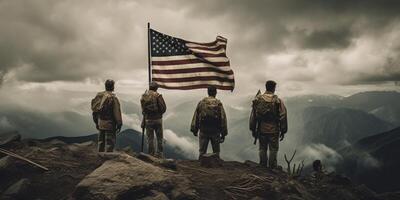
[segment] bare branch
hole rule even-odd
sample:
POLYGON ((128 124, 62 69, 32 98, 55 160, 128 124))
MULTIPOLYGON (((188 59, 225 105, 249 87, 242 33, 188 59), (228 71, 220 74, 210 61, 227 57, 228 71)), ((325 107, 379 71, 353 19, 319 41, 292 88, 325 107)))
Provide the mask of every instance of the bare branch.
POLYGON ((46 171, 50 170, 49 169, 29 159, 14 153, 2 148, 0 148, 0 152, 2 153, 18 159, 25 161, 29 163, 46 171))

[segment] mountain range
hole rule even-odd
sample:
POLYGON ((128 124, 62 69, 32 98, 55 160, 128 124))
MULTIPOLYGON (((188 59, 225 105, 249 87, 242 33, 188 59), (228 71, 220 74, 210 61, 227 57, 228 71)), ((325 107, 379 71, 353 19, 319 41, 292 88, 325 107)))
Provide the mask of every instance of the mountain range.
POLYGON ((305 115, 313 115, 309 121, 305 123, 304 128, 305 133, 304 134, 303 140, 305 144, 312 143, 321 143, 332 148, 337 149, 355 142, 362 138, 393 128, 393 125, 373 115, 360 110, 345 108, 332 108, 328 109, 324 107, 318 112, 315 111, 319 108, 313 107, 315 109, 308 109, 305 111, 305 115))
POLYGON ((342 162, 337 164, 337 170, 343 173, 360 183, 364 184, 378 192, 387 192, 400 190, 400 185, 397 183, 400 178, 400 161, 398 157, 400 154, 400 127, 388 131, 364 138, 358 141, 353 145, 342 149, 339 151, 343 158, 342 162))

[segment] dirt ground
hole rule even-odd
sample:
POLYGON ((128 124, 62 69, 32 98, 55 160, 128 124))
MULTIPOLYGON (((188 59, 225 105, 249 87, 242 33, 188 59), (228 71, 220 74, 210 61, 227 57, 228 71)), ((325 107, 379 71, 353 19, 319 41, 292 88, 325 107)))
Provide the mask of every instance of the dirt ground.
POLYGON ((15 166, 9 173, 3 174, 0 183, 0 190, 2 191, 17 181, 22 178, 26 178, 31 181, 30 194, 29 199, 36 199, 52 200, 57 199, 67 199, 68 195, 72 193, 75 187, 80 181, 83 178, 102 164, 104 160, 98 156, 95 150, 96 148, 94 143, 88 143, 80 145, 68 145, 54 141, 50 143, 44 143, 31 140, 18 144, 8 150, 25 157, 46 167, 50 170, 46 171, 30 165, 23 161, 15 160, 15 166))
MULTIPOLYGON (((284 171, 266 169, 252 162, 243 163, 231 161, 222 162, 222 166, 214 168, 203 168, 198 161, 188 160, 176 160, 176 171, 172 170, 171 172, 189 179, 188 183, 196 192, 199 199, 215 200, 232 199, 251 199, 255 197, 262 199, 318 199, 331 200, 342 199, 367 200, 396 199, 400 195, 396 194, 377 195, 364 186, 355 185, 348 179, 339 175, 325 175, 319 180, 309 176, 296 179, 290 178, 284 171)), ((45 200, 68 199, 74 191, 76 185, 87 175, 104 163, 105 159, 97 153, 95 143, 91 141, 79 144, 68 144, 55 140, 44 142, 33 140, 26 140, 13 145, 8 150, 23 156, 50 169, 45 171, 19 160, 13 160, 13 166, 6 169, 0 170, 0 193, 4 192, 8 187, 22 178, 26 178, 31 181, 28 199, 41 199, 45 200)), ((1 153, 0 157, 5 157, 1 153)))
MULTIPOLYGON (((264 184, 269 185, 273 182, 279 182, 281 177, 285 177, 284 173, 276 171, 272 171, 268 169, 257 166, 252 166, 237 162, 231 161, 224 162, 222 167, 214 168, 207 168, 201 167, 199 161, 182 160, 184 161, 178 161, 178 172, 188 177, 193 183, 192 187, 198 191, 202 198, 207 199, 230 199, 234 198, 243 199, 249 199, 253 197, 266 195, 267 190, 260 188, 243 187, 248 179, 254 176, 254 181, 258 180, 255 178, 258 177, 265 179, 269 179, 264 184), (231 195, 231 187, 240 187, 244 189, 241 195, 231 195)), ((249 187, 252 184, 248 184, 249 187)), ((255 185, 255 182, 252 183, 255 185)), ((236 192, 241 191, 237 190, 236 192)))

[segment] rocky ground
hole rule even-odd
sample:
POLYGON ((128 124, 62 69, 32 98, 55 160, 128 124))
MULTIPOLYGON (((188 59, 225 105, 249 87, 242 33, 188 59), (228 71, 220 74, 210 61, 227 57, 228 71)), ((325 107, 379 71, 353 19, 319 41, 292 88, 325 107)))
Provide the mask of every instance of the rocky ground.
POLYGON ((49 169, 47 171, 26 162, 0 153, 0 199, 157 199, 161 200, 174 199, 291 199, 301 199, 310 200, 319 199, 330 200, 345 199, 385 200, 400 199, 400 193, 376 194, 363 185, 355 185, 348 179, 342 176, 334 174, 327 174, 319 176, 306 176, 298 178, 292 178, 282 171, 265 169, 255 163, 248 161, 244 163, 214 160, 212 157, 202 163, 190 160, 181 160, 159 159, 143 154, 137 154, 127 150, 106 155, 97 155, 95 142, 90 141, 78 144, 68 144, 58 140, 21 140, 17 136, 0 144, 1 148, 25 157, 49 169))

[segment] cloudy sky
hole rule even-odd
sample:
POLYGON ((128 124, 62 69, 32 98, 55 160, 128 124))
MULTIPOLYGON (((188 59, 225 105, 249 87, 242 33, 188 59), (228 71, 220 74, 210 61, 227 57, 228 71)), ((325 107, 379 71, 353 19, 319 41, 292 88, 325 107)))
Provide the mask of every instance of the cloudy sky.
MULTIPOLYGON (((304 94, 329 94, 348 95, 365 90, 400 90, 400 1, 376 0, 310 0, 242 1, 238 0, 202 1, 175 0, 165 1, 106 0, 102 1, 78 0, 42 0, 38 1, 20 0, 0 0, 0 103, 3 113, 7 113, 4 108, 36 111, 89 113, 88 103, 98 90, 102 90, 104 79, 111 78, 117 81, 116 90, 118 96, 125 101, 138 102, 140 94, 145 90, 147 82, 147 21, 155 29, 170 35, 197 42, 211 42, 219 34, 229 39, 227 52, 236 77, 236 88, 234 92, 221 92, 220 99, 238 101, 262 88, 267 79, 275 79, 278 83, 278 94, 285 97, 304 94)), ((182 102, 190 98, 197 99, 204 95, 202 92, 161 90, 169 106, 182 102)), ((131 118, 131 122, 138 118, 131 118)))
POLYGON ((399 90, 396 81, 400 81, 400 23, 399 19, 400 3, 396 1, 345 0, 263 1, 132 1, 124 0, 108 1, 44 1, 2 0, 0 4, 0 79, 4 90, 10 87, 31 89, 39 86, 56 90, 90 90, 107 78, 113 78, 124 88, 124 92, 141 91, 146 85, 147 47, 146 23, 150 21, 153 28, 168 34, 194 41, 204 42, 213 41, 218 34, 228 38, 228 53, 236 78, 237 86, 234 94, 254 93, 255 89, 261 88, 266 79, 276 79, 279 84, 279 91, 284 95, 308 93, 323 93, 350 94, 359 90, 380 89, 399 90))

